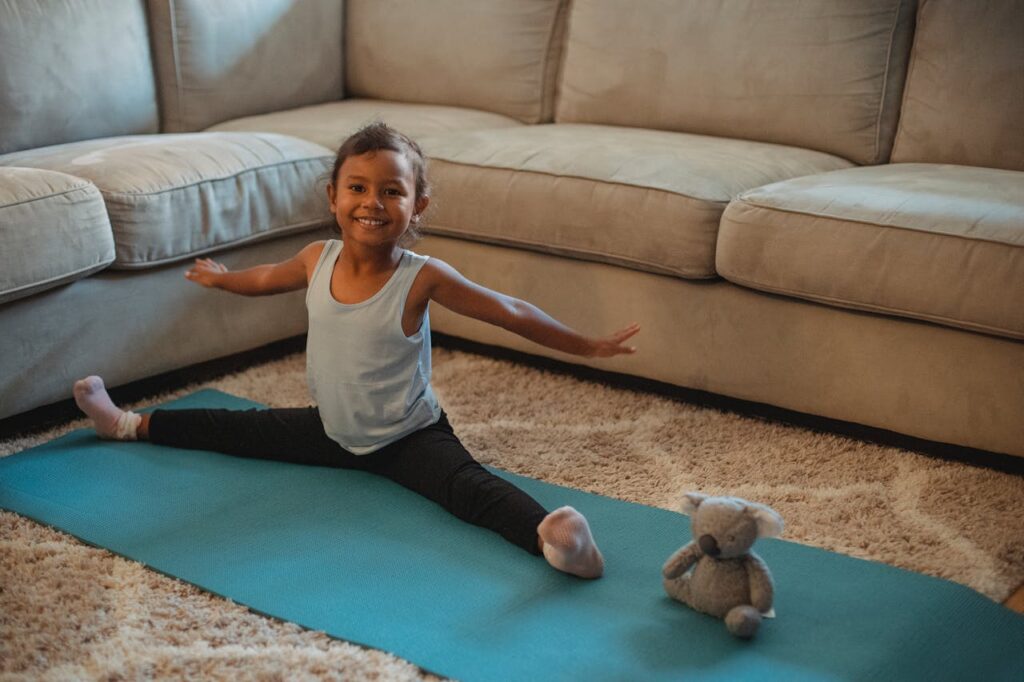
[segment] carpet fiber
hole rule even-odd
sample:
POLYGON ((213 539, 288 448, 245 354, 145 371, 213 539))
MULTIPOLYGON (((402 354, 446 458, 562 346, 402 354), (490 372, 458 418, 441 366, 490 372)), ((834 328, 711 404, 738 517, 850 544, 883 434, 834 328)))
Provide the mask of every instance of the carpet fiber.
MULTIPOLYGON (((931 459, 909 453, 693 407, 654 396, 615 389, 468 354, 436 350, 434 384, 462 439, 486 463, 560 484, 659 507, 674 508, 681 490, 735 493, 771 504, 787 518, 785 538, 952 579, 1000 601, 1024 580, 1024 489, 1020 477, 931 459)), ((11 513, 0 513, 0 672, 22 674, 32 679, 81 677, 322 678, 418 679, 425 674, 403 661, 260 616, 11 513)), ((295 355, 208 384, 252 399, 280 406, 306 404, 302 355, 295 355)), ((77 421, 50 432, 0 443, 0 454, 9 454, 83 426, 77 421)), ((953 614, 957 601, 939 605, 953 614)))
MULTIPOLYGON (((758 547, 779 581, 775 610, 784 617, 767 623, 754 644, 733 640, 719 621, 683 608, 663 595, 657 570, 666 556, 689 538, 682 515, 517 477, 515 481, 549 508, 568 502, 585 512, 602 543, 609 569, 601 581, 581 581, 559 573, 488 532, 460 523, 432 504, 387 481, 362 473, 242 459, 204 452, 171 450, 143 443, 107 443, 84 430, 0 462, 0 505, 266 613, 345 639, 390 651, 439 673, 467 680, 546 679, 677 679, 698 674, 707 679, 922 679, 978 677, 989 680, 1016 679, 1024 667, 1024 618, 959 585, 787 542, 763 541, 758 547)), ((177 400, 171 407, 251 407, 252 403, 213 390, 177 400)))

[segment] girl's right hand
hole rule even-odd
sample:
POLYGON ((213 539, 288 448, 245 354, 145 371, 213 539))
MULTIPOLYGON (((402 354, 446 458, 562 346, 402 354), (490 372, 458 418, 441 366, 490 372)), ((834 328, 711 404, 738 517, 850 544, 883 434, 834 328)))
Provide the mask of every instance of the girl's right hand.
POLYGON ((636 352, 636 347, 624 345, 625 341, 637 334, 640 330, 640 324, 634 323, 609 336, 588 341, 589 350, 585 354, 586 356, 603 358, 623 354, 631 354, 636 352))
POLYGON ((205 287, 216 287, 216 282, 220 275, 228 272, 227 267, 222 264, 207 258, 197 258, 192 268, 185 272, 185 277, 191 281, 195 282, 205 287))

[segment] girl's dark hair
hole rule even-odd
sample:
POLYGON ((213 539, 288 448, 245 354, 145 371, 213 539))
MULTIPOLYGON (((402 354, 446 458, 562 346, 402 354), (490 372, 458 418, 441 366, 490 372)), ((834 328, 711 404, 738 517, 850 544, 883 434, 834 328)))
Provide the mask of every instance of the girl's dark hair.
POLYGON ((336 184, 338 171, 347 158, 374 151, 385 150, 393 151, 405 155, 412 165, 415 178, 415 199, 429 195, 430 188, 426 178, 426 160, 419 146, 407 136, 380 121, 368 124, 346 139, 339 147, 331 174, 331 182, 336 184))

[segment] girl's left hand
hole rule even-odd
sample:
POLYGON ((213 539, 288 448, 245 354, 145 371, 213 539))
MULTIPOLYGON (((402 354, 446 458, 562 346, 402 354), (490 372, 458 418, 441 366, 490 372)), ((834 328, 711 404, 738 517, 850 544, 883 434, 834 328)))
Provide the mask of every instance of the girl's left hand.
POLYGON ((207 258, 196 258, 193 267, 185 272, 185 277, 191 281, 195 282, 205 287, 215 287, 218 276, 228 272, 228 268, 222 264, 207 258))
POLYGON ((634 323, 604 338, 594 339, 590 340, 591 349, 587 355, 590 357, 609 357, 621 354, 631 354, 636 352, 636 346, 624 346, 623 342, 632 337, 640 331, 640 324, 634 323))

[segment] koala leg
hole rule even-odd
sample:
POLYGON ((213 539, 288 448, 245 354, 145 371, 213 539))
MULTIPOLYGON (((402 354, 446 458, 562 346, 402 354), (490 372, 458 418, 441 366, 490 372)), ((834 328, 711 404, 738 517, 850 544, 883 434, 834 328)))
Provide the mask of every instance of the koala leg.
POLYGON ((684 575, 676 578, 670 578, 663 579, 663 586, 667 594, 674 599, 688 605, 690 604, 690 575, 684 575))
POLYGON ((761 614, 754 608, 748 605, 743 605, 732 608, 726 615, 724 621, 729 632, 738 637, 746 639, 751 638, 756 634, 759 628, 762 618, 761 614))

